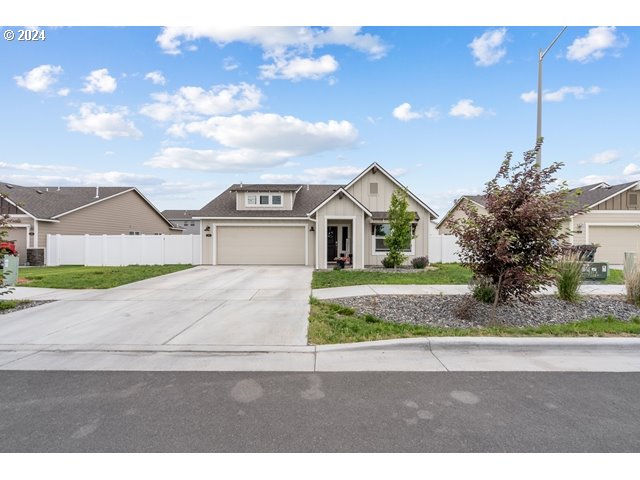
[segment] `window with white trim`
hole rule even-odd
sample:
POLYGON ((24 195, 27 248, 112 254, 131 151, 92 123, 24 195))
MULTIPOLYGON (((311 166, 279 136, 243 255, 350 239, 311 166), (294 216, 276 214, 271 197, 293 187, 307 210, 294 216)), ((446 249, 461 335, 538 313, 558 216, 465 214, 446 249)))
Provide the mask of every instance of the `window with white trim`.
POLYGON ((283 197, 282 193, 252 193, 250 194, 246 194, 246 200, 245 205, 252 207, 283 207, 283 197))
MULTIPOLYGON (((387 222, 382 224, 373 224, 374 234, 374 252, 379 253, 385 253, 389 251, 389 249, 386 245, 384 241, 385 237, 390 231, 390 226, 387 222)), ((403 251, 407 253, 413 253, 413 240, 411 240, 409 244, 403 251)))

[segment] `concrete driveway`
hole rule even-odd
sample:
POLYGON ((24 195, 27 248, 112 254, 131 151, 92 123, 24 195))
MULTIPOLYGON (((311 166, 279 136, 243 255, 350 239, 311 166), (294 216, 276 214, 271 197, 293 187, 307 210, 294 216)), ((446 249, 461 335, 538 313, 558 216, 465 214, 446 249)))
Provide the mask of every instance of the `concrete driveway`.
POLYGON ((298 346, 307 344, 307 324, 312 269, 308 267, 266 266, 224 266, 210 267, 200 266, 188 270, 150 279, 103 291, 81 291, 56 302, 0 316, 0 345, 113 346, 153 346, 176 347, 213 345, 262 346, 298 346))

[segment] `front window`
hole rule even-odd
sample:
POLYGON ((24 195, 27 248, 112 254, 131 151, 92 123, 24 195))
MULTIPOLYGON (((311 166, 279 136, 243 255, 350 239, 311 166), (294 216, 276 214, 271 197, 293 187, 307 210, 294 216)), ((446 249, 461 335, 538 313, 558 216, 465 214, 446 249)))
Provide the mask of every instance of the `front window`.
MULTIPOLYGON (((384 241, 385 236, 390 232, 390 225, 385 223, 386 224, 378 224, 374 225, 374 232, 375 252, 388 252, 389 250, 384 241)), ((412 251, 412 246, 411 241, 403 251, 408 253, 412 251)))
POLYGON ((269 195, 260 195, 259 200, 260 198, 260 205, 269 205, 269 195))
POLYGON ((256 205, 257 201, 257 196, 255 195, 248 195, 247 198, 247 205, 256 205))
POLYGON ((282 203, 282 199, 281 195, 272 195, 271 199, 273 205, 281 205, 282 203))

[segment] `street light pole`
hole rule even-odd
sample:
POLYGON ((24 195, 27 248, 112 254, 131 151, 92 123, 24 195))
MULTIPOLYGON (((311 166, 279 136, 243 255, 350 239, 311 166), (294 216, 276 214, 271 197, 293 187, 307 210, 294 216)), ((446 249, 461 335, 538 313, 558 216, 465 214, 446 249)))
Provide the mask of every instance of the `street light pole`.
POLYGON ((542 145, 538 145, 538 143, 542 137, 542 79, 543 61, 546 54, 550 50, 567 28, 566 25, 543 52, 542 48, 539 51, 538 80, 537 107, 537 120, 536 143, 538 147, 536 155, 536 165, 541 168, 541 157, 542 145))

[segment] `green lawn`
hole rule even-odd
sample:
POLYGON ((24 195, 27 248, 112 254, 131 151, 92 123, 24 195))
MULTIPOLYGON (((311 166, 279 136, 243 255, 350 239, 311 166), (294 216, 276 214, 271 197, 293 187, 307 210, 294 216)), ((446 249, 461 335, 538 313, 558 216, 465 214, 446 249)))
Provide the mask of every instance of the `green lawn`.
POLYGON ((44 267, 36 267, 20 268, 19 273, 19 279, 25 279, 26 281, 19 280, 19 286, 56 288, 65 289, 106 289, 190 268, 193 265, 169 265, 141 266, 135 265, 122 267, 96 267, 74 266, 44 267))
POLYGON ((10 310, 16 307, 20 304, 22 303, 26 303, 26 301, 16 300, 0 300, 0 312, 7 311, 5 310, 10 310))
POLYGON ((562 325, 552 325, 540 327, 505 327, 471 328, 466 329, 433 327, 386 322, 369 315, 357 315, 353 309, 312 299, 309 320, 309 342, 313 344, 330 344, 429 336, 566 336, 570 337, 583 336, 640 336, 640 318, 635 318, 629 322, 621 321, 612 317, 591 319, 562 325))
POLYGON ((622 270, 617 270, 609 269, 608 275, 607 279, 601 282, 602 284, 606 284, 623 285, 624 283, 624 275, 622 270))
POLYGON ((373 271, 345 270, 313 271, 312 288, 323 288, 356 285, 379 284, 429 284, 433 285, 446 284, 467 284, 471 278, 471 272, 458 264, 433 264, 438 270, 426 270, 422 272, 400 273, 395 273, 389 270, 373 271))

